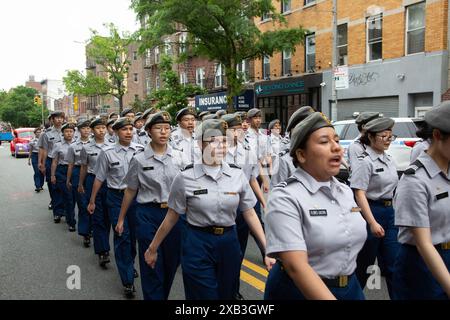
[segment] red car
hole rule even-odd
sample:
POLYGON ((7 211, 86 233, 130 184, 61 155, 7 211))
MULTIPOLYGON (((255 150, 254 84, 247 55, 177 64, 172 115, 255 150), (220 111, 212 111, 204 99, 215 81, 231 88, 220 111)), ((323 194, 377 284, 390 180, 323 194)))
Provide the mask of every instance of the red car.
POLYGON ((34 137, 34 128, 20 128, 13 130, 13 135, 14 137, 10 144, 10 147, 11 155, 17 158, 17 157, 22 156, 28 156, 30 151, 29 144, 29 143, 34 137))

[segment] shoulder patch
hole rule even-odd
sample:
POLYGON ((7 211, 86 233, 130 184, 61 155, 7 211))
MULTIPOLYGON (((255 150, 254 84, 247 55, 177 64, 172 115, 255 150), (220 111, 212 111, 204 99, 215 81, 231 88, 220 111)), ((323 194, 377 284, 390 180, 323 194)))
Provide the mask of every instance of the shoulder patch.
POLYGON ((404 172, 405 175, 414 175, 418 169, 419 169, 425 166, 418 160, 417 160, 411 164, 404 172))
POLYGON ((367 157, 368 156, 370 155, 365 151, 361 154, 361 155, 357 157, 360 161, 361 160, 367 157))
POLYGON ((187 165, 183 170, 180 170, 183 172, 187 170, 192 169, 194 168, 194 164, 189 164, 191 165, 187 165))
POLYGON ((284 156, 288 153, 289 153, 290 150, 288 149, 286 149, 284 150, 279 153, 279 157, 283 157, 284 156))
POLYGON ((279 187, 284 188, 288 186, 290 184, 299 180, 295 179, 297 178, 291 177, 286 180, 282 182, 275 186, 275 187, 279 187))
POLYGON ((103 150, 105 152, 115 149, 113 148, 116 146, 112 145, 108 145, 110 146, 106 146, 103 150))
POLYGON ((242 169, 242 168, 233 163, 228 163, 228 164, 231 168, 242 169))
POLYGON ((137 135, 141 137, 146 135, 146 132, 144 131, 142 132, 141 132, 137 135))

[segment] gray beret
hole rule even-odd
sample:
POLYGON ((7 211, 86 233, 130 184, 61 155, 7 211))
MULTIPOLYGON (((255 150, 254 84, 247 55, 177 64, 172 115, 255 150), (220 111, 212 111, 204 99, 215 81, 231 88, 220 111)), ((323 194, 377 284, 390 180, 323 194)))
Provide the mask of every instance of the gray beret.
POLYGON ((195 118, 197 115, 195 109, 191 107, 187 107, 182 109, 176 114, 176 121, 180 121, 183 116, 188 115, 193 115, 195 118))
POLYGON ((446 133, 450 133, 450 101, 445 101, 438 106, 429 111, 425 115, 425 122, 432 127, 440 130, 446 133))
POLYGON ((129 113, 134 113, 132 108, 126 108, 121 112, 120 116, 123 117, 124 117, 129 113))
POLYGON ((108 126, 112 125, 117 121, 114 119, 110 119, 108 120, 106 125, 108 126))
POLYGON ((152 107, 153 108, 150 108, 146 110, 145 111, 142 116, 144 118, 142 119, 146 119, 150 116, 149 115, 153 114, 157 111, 156 109, 152 107))
POLYGON ((68 122, 64 124, 63 124, 61 128, 62 133, 65 129, 70 129, 75 130, 75 126, 77 126, 73 123, 68 122))
POLYGON ((207 114, 209 115, 205 115, 203 118, 203 121, 208 120, 214 119, 218 119, 216 114, 207 114))
POLYGON ((65 113, 61 111, 53 111, 52 113, 51 111, 50 118, 59 117, 65 117, 65 113))
POLYGON ((247 112, 243 111, 237 111, 239 112, 235 112, 235 114, 240 116, 243 122, 246 118, 247 120, 247 112))
POLYGON ((235 113, 236 114, 227 114, 223 116, 222 116, 221 120, 223 120, 227 122, 228 127, 232 127, 242 125, 242 120, 241 116, 235 113))
POLYGON ((377 112, 363 112, 356 118, 355 123, 358 125, 363 125, 371 121, 380 117, 380 114, 377 112))
POLYGON ((210 112, 208 111, 204 111, 202 112, 198 115, 198 117, 201 121, 203 117, 210 114, 210 112))
POLYGON ((169 113, 165 111, 161 111, 152 115, 148 118, 146 123, 145 126, 145 130, 151 129, 152 126, 156 124, 165 123, 170 124, 171 122, 171 118, 169 113))
POLYGON ((363 128, 366 132, 376 133, 391 129, 394 126, 395 122, 393 119, 389 118, 377 118, 373 120, 372 120, 364 125, 363 128))
POLYGON ((254 109, 250 109, 247 113, 247 118, 252 118, 257 116, 261 116, 261 110, 256 108, 252 108, 254 109))
POLYGON ((113 112, 111 113, 110 113, 108 117, 109 119, 113 117, 114 116, 118 116, 116 117, 120 116, 117 114, 119 113, 113 112))
POLYGON ((136 116, 141 116, 144 114, 142 112, 138 112, 137 111, 136 116))
POLYGON ((77 128, 80 129, 86 127, 90 127, 90 125, 91 121, 87 120, 81 120, 83 121, 79 121, 77 124, 77 128))
POLYGON ((295 126, 306 118, 311 114, 315 112, 313 108, 309 106, 305 106, 300 108, 292 114, 289 120, 288 125, 286 129, 287 132, 290 132, 295 126))
POLYGON ((142 114, 140 115, 135 117, 134 119, 134 123, 136 123, 136 121, 143 120, 144 120, 142 114))
POLYGON ((90 127, 93 128, 94 128, 99 125, 106 125, 106 123, 104 119, 100 117, 93 119, 90 124, 90 127))
POLYGON ((281 123, 279 119, 274 119, 276 120, 271 121, 268 126, 269 131, 270 130, 273 129, 273 128, 277 123, 281 125, 281 123))
POLYGON ((297 125, 292 131, 291 137, 291 142, 290 155, 295 159, 295 152, 300 146, 309 136, 313 132, 319 129, 327 127, 333 127, 329 119, 322 113, 318 112, 314 112, 305 119, 299 123, 297 125))
POLYGON ((223 116, 227 114, 227 111, 225 110, 218 110, 216 113, 216 114, 219 119, 223 116))
POLYGON ((209 119, 211 120, 206 120, 200 124, 200 125, 196 130, 196 135, 195 135, 197 140, 206 141, 210 141, 211 137, 222 136, 226 136, 226 131, 228 128, 227 122, 221 119, 209 119))
POLYGON ((117 119, 114 123, 112 128, 114 129, 112 130, 118 130, 124 127, 129 125, 133 126, 133 120, 130 119, 125 117, 124 117, 117 119))

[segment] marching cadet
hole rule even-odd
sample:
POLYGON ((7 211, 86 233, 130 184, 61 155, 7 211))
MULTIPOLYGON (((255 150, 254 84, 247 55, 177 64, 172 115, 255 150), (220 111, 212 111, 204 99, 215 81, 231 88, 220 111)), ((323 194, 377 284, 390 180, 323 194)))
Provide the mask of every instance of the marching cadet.
POLYGON ((121 112, 120 116, 121 118, 125 118, 124 117, 129 119, 134 122, 135 114, 133 110, 133 108, 126 108, 121 112))
MULTIPOLYGON (((271 177, 271 190, 280 183, 285 181, 292 175, 293 175, 296 169, 295 168, 292 157, 290 155, 290 142, 289 140, 282 144, 282 147, 285 149, 280 152, 278 160, 276 164, 276 169, 273 173, 271 177)), ((299 109, 292 114, 287 125, 286 132, 290 135, 295 126, 299 123, 305 119, 311 114, 315 112, 313 108, 309 106, 304 106, 299 109)))
POLYGON ((45 179, 44 175, 42 173, 39 169, 38 156, 39 158, 39 148, 38 143, 41 135, 42 129, 39 127, 34 130, 35 137, 29 142, 29 152, 28 165, 33 167, 34 174, 33 176, 35 188, 35 192, 39 193, 39 192, 43 190, 43 186, 45 179))
POLYGON ((182 108, 176 115, 176 120, 178 124, 178 128, 172 133, 172 147, 184 153, 191 163, 193 163, 199 155, 198 156, 199 151, 194 139, 194 134, 196 119, 196 113, 194 108, 190 107, 182 108))
MULTIPOLYGON (((118 220, 125 190, 127 186, 124 179, 128 171, 131 158, 137 153, 143 150, 143 147, 132 142, 133 132, 133 121, 129 118, 120 118, 114 123, 113 128, 118 138, 118 143, 102 150, 97 160, 95 170, 96 176, 91 195, 88 210, 93 215, 96 206, 95 204, 97 195, 106 179, 108 188, 107 197, 108 213, 113 230, 116 227, 118 220)), ((127 221, 124 225, 124 232, 120 235, 114 232, 114 248, 115 258, 121 280, 124 287, 124 293, 127 298, 133 298, 135 289, 134 286, 134 278, 138 276, 134 266, 134 262, 136 254, 135 221, 135 206, 134 201, 127 213, 127 221)))
POLYGON ((66 160, 66 156, 68 152, 69 148, 73 141, 73 137, 75 130, 75 125, 72 123, 65 123, 61 128, 63 135, 63 140, 59 142, 55 143, 52 153, 51 178, 51 182, 55 187, 55 193, 53 201, 54 223, 60 223, 61 217, 65 216, 70 232, 75 232, 76 230, 75 226, 76 224, 73 200, 74 202, 72 191, 67 188, 67 179, 68 163, 66 160))
POLYGON ((364 295, 355 275, 357 253, 362 247, 366 238, 365 222, 356 206, 351 189, 333 177, 339 172, 343 151, 339 143, 339 138, 329 120, 319 112, 314 112, 292 130, 290 154, 297 168, 294 175, 274 188, 270 194, 266 219, 267 254, 277 259, 277 262, 270 272, 266 284, 265 299, 270 300, 320 299, 363 300, 364 295))
MULTIPOLYGON (((53 205, 55 194, 55 186, 51 182, 51 171, 53 148, 55 143, 61 142, 62 138, 61 127, 63 125, 65 116, 63 112, 56 111, 49 114, 49 119, 53 125, 53 126, 49 128, 40 136, 38 144, 40 150, 39 151, 38 161, 39 163, 39 169, 41 173, 45 175, 51 200, 49 206, 50 211, 53 208, 54 204, 53 205)), ((55 221, 58 221, 57 217, 54 216, 55 221)))
POLYGON ((117 142, 117 138, 113 129, 113 124, 114 124, 116 120, 112 119, 111 119, 107 121, 106 125, 107 131, 105 137, 105 141, 106 141, 111 144, 115 144, 117 142))
POLYGON ((80 180, 81 163, 81 151, 90 141, 91 130, 90 125, 91 121, 85 120, 76 125, 80 134, 80 138, 70 145, 65 159, 68 163, 67 178, 67 189, 72 192, 73 198, 74 200, 73 205, 77 204, 78 210, 78 234, 83 237, 83 244, 87 249, 90 245, 90 240, 92 229, 91 218, 87 211, 87 201, 85 194, 77 192, 80 180))
POLYGON ((282 136, 281 135, 281 123, 279 119, 275 119, 269 123, 268 129, 270 132, 269 139, 271 146, 273 154, 273 156, 272 160, 274 160, 274 158, 279 156, 281 147, 282 136))
POLYGON ((144 119, 144 123, 146 123, 150 115, 151 115, 157 112, 158 110, 152 107, 144 111, 143 115, 142 116, 143 121, 144 119))
POLYGON ((411 300, 434 300, 450 298, 450 223, 449 215, 450 201, 449 193, 450 189, 450 105, 447 101, 425 114, 426 125, 421 129, 420 135, 426 140, 431 141, 430 145, 406 171, 400 181, 396 192, 394 204, 395 208, 395 223, 399 228, 399 241, 401 245, 396 261, 395 266, 393 283, 394 299, 411 300))
MULTIPOLYGON (((178 174, 172 184, 168 203, 169 209, 163 222, 156 234, 145 255, 146 262, 154 269, 158 258, 158 250, 162 242, 176 224, 180 215, 186 215, 188 225, 183 233, 181 264, 182 268, 186 299, 191 300, 203 299, 208 300, 226 299, 232 300, 237 291, 236 284, 240 274, 240 252, 235 223, 237 208, 241 211, 250 228, 261 242, 265 244, 264 233, 253 208, 256 203, 255 197, 242 170, 229 165, 224 160, 227 145, 226 136, 227 123, 222 120, 205 120, 197 131, 196 136, 202 151, 202 163, 190 165, 182 172, 178 174)), ((268 258, 265 260, 267 267, 271 266, 268 258)))
POLYGON ((116 228, 117 234, 122 234, 128 208, 137 194, 136 219, 136 235, 139 247, 139 260, 141 281, 144 300, 167 300, 169 295, 173 280, 180 262, 181 246, 181 229, 180 220, 165 239, 158 251, 159 258, 157 267, 153 269, 146 264, 144 255, 151 242, 167 213, 170 187, 176 175, 188 164, 183 159, 182 153, 171 148, 168 144, 171 132, 170 125, 171 121, 170 116, 167 112, 159 112, 149 117, 145 127, 152 139, 150 145, 146 146, 145 150, 134 157, 130 163, 130 168, 125 178, 127 186, 122 204, 120 215, 116 228))
POLYGON ((113 112, 109 114, 108 120, 112 120, 116 121, 119 117, 119 115, 115 112, 113 112))
POLYGON ((361 157, 365 151, 365 147, 363 143, 361 143, 360 139, 363 133, 363 126, 372 120, 379 118, 380 114, 377 112, 363 112, 356 118, 355 122, 360 133, 360 134, 349 146, 347 150, 348 160, 349 165, 351 169, 359 162, 358 157, 361 157))
MULTIPOLYGON (((91 120, 90 127, 94 136, 89 143, 82 148, 80 155, 81 164, 80 177, 78 188, 78 192, 86 197, 86 204, 90 199, 95 178, 95 168, 98 157, 101 151, 112 145, 105 139, 106 129, 106 120, 101 118, 91 120)), ((94 245, 94 251, 99 257, 99 265, 106 270, 106 264, 110 262, 109 254, 110 248, 109 240, 110 230, 110 224, 107 203, 107 185, 105 181, 101 187, 95 200, 95 211, 91 214, 92 230, 92 234, 94 245)))
POLYGON ((133 142, 134 142, 143 146, 147 146, 150 141, 151 140, 144 127, 145 121, 143 117, 143 115, 136 117, 134 123, 136 130, 136 132, 133 137, 133 142))
POLYGON ((362 210, 362 214, 367 223, 367 230, 368 236, 366 242, 357 259, 357 276, 361 286, 365 287, 368 277, 368 267, 374 265, 376 257, 385 277, 390 297, 392 298, 392 279, 395 261, 399 248, 399 244, 397 240, 398 229, 394 223, 394 210, 392 204, 392 199, 398 183, 398 176, 395 164, 391 156, 385 152, 396 138, 392 133, 392 129, 395 123, 392 118, 376 118, 363 126, 363 134, 360 140, 366 150, 358 161, 358 165, 353 167, 350 186, 354 190, 356 202, 362 210))
POLYGON ((427 150, 430 146, 431 142, 429 138, 428 137, 424 137, 424 130, 422 130, 422 127, 426 126, 426 122, 424 120, 420 120, 415 122, 416 126, 419 128, 416 134, 421 140, 415 143, 414 147, 411 151, 410 159, 410 163, 411 163, 415 162, 422 152, 427 150))

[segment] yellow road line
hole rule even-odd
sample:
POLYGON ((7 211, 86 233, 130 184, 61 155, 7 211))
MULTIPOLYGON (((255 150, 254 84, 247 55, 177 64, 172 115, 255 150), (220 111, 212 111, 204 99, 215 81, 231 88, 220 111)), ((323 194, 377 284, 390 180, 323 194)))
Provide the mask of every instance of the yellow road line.
POLYGON ((259 291, 264 292, 265 290, 265 283, 246 272, 241 270, 240 276, 241 280, 245 282, 259 290, 259 291))
POLYGON ((244 258, 242 265, 243 265, 248 268, 252 270, 265 277, 269 276, 268 275, 268 271, 265 269, 245 259, 244 258))

